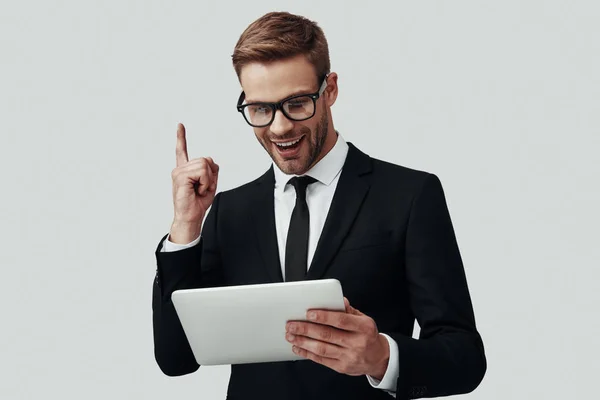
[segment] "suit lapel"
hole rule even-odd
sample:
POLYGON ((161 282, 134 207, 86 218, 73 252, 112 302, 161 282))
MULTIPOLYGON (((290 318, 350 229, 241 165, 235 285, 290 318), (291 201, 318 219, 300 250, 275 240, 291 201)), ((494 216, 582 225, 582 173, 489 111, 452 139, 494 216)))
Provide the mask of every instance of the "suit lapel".
POLYGON ((325 273, 354 222, 370 186, 370 180, 365 177, 371 170, 371 160, 369 156, 363 153, 349 142, 349 150, 321 235, 319 239, 316 251, 307 274, 307 279, 320 279, 325 273))
POLYGON ((257 181, 256 194, 253 200, 252 211, 252 218, 256 233, 256 239, 268 274, 273 282, 283 282, 276 233, 274 202, 274 179, 273 166, 261 177, 257 181))

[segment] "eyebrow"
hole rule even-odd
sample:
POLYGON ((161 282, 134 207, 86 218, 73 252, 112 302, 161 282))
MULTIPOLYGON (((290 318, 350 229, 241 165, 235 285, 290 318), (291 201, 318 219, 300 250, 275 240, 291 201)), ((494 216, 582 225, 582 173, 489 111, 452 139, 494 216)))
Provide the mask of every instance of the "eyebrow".
MULTIPOLYGON (((299 89, 301 90, 296 90, 292 92, 285 97, 279 100, 280 101, 297 95, 308 94, 310 94, 315 93, 309 89, 299 89)), ((272 102, 265 101, 259 100, 248 99, 245 95, 245 93, 244 92, 245 102, 248 103, 276 103, 279 101, 272 102)))

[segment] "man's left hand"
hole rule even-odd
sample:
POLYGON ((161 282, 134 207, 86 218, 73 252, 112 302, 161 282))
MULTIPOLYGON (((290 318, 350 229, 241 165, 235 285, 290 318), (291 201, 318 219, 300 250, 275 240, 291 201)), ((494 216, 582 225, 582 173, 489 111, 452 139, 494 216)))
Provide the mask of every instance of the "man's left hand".
POLYGON ((382 379, 387 369, 389 357, 389 344, 386 338, 379 334, 376 324, 373 319, 352 307, 344 297, 346 312, 319 310, 309 310, 306 315, 309 321, 289 321, 286 326, 286 339, 292 344, 295 354, 321 364, 341 373, 353 376, 368 375, 379 380, 382 379))

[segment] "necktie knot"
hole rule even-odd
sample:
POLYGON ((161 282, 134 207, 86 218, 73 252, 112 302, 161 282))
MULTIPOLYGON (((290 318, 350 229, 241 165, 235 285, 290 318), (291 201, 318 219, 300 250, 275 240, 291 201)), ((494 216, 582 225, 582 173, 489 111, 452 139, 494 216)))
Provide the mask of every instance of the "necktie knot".
POLYGON ((297 198, 302 201, 305 202, 307 186, 318 181, 314 178, 309 176, 301 176, 292 178, 287 182, 295 187, 297 198))

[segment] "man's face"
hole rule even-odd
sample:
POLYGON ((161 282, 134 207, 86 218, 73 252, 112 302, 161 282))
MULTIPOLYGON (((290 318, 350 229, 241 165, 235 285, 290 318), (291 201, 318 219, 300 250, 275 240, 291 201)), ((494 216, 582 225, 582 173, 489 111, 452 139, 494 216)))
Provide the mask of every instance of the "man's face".
MULTIPOLYGON (((330 125, 329 108, 335 100, 337 80, 335 74, 330 74, 327 85, 331 84, 316 102, 315 109, 315 115, 310 119, 302 121, 294 121, 287 118, 279 109, 276 113, 274 119, 270 126, 259 128, 253 128, 257 138, 279 168, 286 174, 302 175, 321 159, 335 144, 337 136, 330 125)), ((297 94, 308 94, 317 92, 321 83, 316 75, 314 68, 303 55, 292 58, 268 63, 252 63, 245 66, 241 69, 240 80, 247 99, 244 103, 259 102, 277 102, 297 94)))

